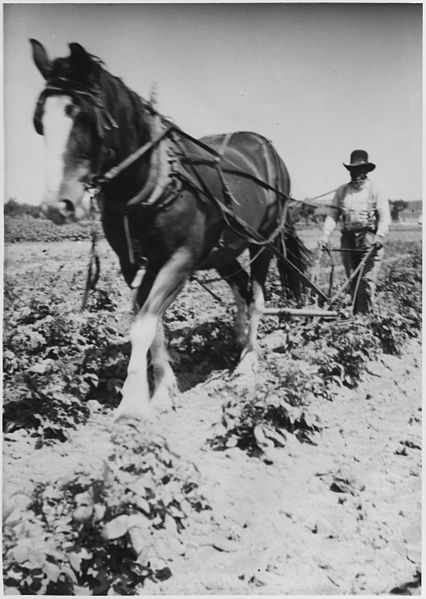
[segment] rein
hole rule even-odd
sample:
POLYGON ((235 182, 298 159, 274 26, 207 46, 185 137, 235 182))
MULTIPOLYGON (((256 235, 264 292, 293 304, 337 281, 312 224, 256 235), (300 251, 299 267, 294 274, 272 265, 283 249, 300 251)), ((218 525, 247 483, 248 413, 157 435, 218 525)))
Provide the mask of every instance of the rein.
MULTIPOLYGON (((124 159, 118 164, 110 168, 107 172, 93 177, 90 187, 91 192, 96 196, 101 192, 104 185, 109 183, 113 180, 138 160, 149 152, 159 147, 164 139, 169 137, 170 132, 176 127, 170 124, 165 130, 156 134, 153 138, 124 159)), ((151 208, 158 207, 156 204, 167 186, 164 181, 157 181, 152 192, 144 186, 141 191, 121 205, 112 207, 108 205, 108 209, 121 213, 125 215, 134 208, 151 208)), ((164 164, 160 164, 159 171, 164 170, 164 164)), ((164 159, 160 155, 160 163, 164 163, 164 159)), ((158 178, 161 178, 162 172, 158 178)), ((165 178, 163 172, 163 179, 165 178)))
POLYGON ((46 85, 38 99, 34 116, 34 124, 37 132, 42 135, 42 129, 41 118, 45 100, 49 95, 62 94, 69 95, 83 105, 85 100, 94 110, 96 121, 96 127, 99 138, 103 139, 105 130, 107 131, 118 128, 118 124, 104 105, 99 97, 97 90, 92 90, 84 88, 77 82, 63 77, 58 77, 46 81, 46 85))
MULTIPOLYGON (((304 275, 302 271, 295 266, 291 260, 276 249, 273 242, 282 231, 282 227, 285 223, 287 212, 286 208, 282 211, 280 221, 276 228, 270 236, 266 239, 236 215, 233 210, 214 195, 210 191, 193 167, 201 162, 216 169, 224 186, 224 195, 235 202, 230 191, 227 187, 223 177, 223 172, 230 174, 236 174, 250 179, 288 201, 295 201, 292 197, 285 194, 273 186, 251 174, 241 170, 231 160, 224 158, 222 154, 185 133, 174 125, 170 126, 150 142, 143 146, 99 178, 94 189, 95 198, 101 190, 101 186, 117 176, 142 156, 158 144, 165 138, 171 136, 172 141, 182 150, 181 145, 174 135, 177 133, 188 139, 213 155, 215 160, 199 160, 183 152, 183 161, 193 170, 194 178, 183 168, 173 174, 186 183, 200 195, 206 196, 214 201, 221 211, 227 225, 239 236, 245 238, 249 237, 251 242, 260 246, 269 246, 272 252, 294 270, 304 281, 310 287, 324 300, 328 299, 322 291, 304 275), (222 160, 232 167, 223 169, 220 164, 222 160), (236 230, 235 225, 239 227, 241 231, 236 230)), ((130 263, 134 263, 133 245, 128 224, 128 215, 127 210, 140 207, 159 208, 159 203, 155 206, 153 202, 143 203, 132 203, 126 202, 124 214, 125 221, 124 225, 129 254, 130 263)), ((172 202, 177 196, 179 191, 170 198, 172 202)), ((226 139, 221 150, 225 151, 226 139)))
MULTIPOLYGON (((102 185, 111 181, 137 160, 157 145, 161 140, 165 138, 174 127, 175 126, 169 126, 166 130, 155 138, 138 149, 120 163, 112 168, 103 175, 100 176, 98 180, 99 185, 102 185)), ((127 202, 127 205, 134 205, 134 200, 133 198, 127 202)))
MULTIPOLYGON (((82 305, 82 310, 86 308, 89 291, 94 289, 99 278, 100 262, 96 247, 97 239, 95 224, 95 201, 105 185, 109 183, 149 152, 155 150, 151 160, 155 158, 157 171, 155 180, 150 176, 141 191, 123 204, 118 206, 104 205, 104 209, 116 211, 123 215, 124 227, 130 262, 135 263, 134 248, 130 230, 129 215, 135 209, 159 209, 178 198, 183 184, 194 190, 200 199, 206 198, 217 205, 227 226, 236 234, 260 246, 259 253, 266 246, 297 273, 321 298, 327 299, 320 289, 310 281, 292 262, 287 256, 287 252, 282 253, 274 246, 273 242, 279 234, 283 235, 289 202, 297 200, 284 193, 275 186, 242 169, 224 154, 232 134, 225 135, 220 152, 189 135, 165 119, 150 105, 141 99, 144 108, 150 111, 153 121, 151 140, 142 146, 106 172, 94 175, 89 189, 90 195, 90 215, 92 220, 91 247, 86 285, 82 305), (235 214, 232 204, 238 204, 225 180, 224 174, 234 175, 253 181, 264 189, 274 193, 286 203, 282 208, 278 225, 269 237, 265 238, 235 214), (209 166, 215 169, 221 182, 226 204, 212 192, 196 170, 197 165, 209 166), (188 152, 182 146, 179 137, 186 139, 209 154, 212 159, 204 158, 188 152), (168 157, 163 145, 167 138, 179 151, 177 156, 168 157), (169 125, 160 130, 164 123, 169 125)), ((95 116, 97 132, 101 141, 105 136, 105 132, 118 127, 117 123, 101 101, 98 90, 84 89, 70 79, 58 78, 49 81, 39 98, 34 119, 36 130, 42 133, 41 113, 45 99, 50 94, 68 94, 84 106, 86 102, 91 106, 95 116)), ((97 162, 100 166, 102 155, 97 162)))
POLYGON ((100 258, 96 247, 98 238, 97 233, 95 215, 96 212, 95 207, 95 202, 97 194, 91 192, 90 203, 91 229, 91 245, 86 282, 82 303, 80 310, 81 312, 85 310, 87 306, 87 303, 90 291, 95 289, 100 275, 100 258))

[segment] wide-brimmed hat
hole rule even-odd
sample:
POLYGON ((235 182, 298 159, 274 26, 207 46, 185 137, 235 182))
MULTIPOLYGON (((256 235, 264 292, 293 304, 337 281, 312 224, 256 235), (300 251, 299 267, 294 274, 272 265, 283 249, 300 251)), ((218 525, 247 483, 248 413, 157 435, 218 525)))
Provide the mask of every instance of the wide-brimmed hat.
POLYGON ((362 166, 366 166, 369 172, 373 170, 377 167, 374 163, 369 162, 368 157, 368 153, 364 150, 354 150, 350 156, 350 164, 343 163, 345 167, 349 170, 355 167, 362 166))

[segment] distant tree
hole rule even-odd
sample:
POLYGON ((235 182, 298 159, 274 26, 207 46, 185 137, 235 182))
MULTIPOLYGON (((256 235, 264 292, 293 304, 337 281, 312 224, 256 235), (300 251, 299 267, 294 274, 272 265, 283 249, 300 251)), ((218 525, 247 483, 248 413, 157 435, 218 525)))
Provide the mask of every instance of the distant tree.
POLYGON ((316 222, 316 218, 315 214, 316 210, 316 207, 308 203, 308 200, 296 202, 291 205, 291 211, 293 219, 296 223, 302 219, 304 219, 306 225, 310 222, 316 222))
POLYGON ((39 206, 34 206, 29 204, 17 202, 16 198, 12 197, 4 205, 4 215, 6 216, 15 217, 27 215, 32 216, 37 218, 42 216, 41 210, 39 206))
POLYGON ((398 222, 399 220, 399 215, 403 210, 407 208, 408 204, 407 202, 401 199, 397 200, 390 200, 390 204, 391 218, 393 222, 398 222))
POLYGON ((16 200, 15 198, 10 198, 4 205, 4 212, 5 216, 17 216, 19 213, 19 204, 16 200))

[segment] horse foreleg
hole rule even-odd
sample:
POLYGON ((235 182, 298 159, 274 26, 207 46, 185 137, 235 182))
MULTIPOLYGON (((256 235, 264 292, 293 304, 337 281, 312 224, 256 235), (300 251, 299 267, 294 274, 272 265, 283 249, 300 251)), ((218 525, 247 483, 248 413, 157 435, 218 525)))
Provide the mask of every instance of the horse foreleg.
MULTIPOLYGON (((158 336, 158 328, 161 323, 162 316, 183 285, 192 268, 192 261, 190 252, 184 248, 176 251, 173 255, 157 273, 147 272, 141 287, 138 303, 142 307, 130 331, 131 351, 127 376, 122 391, 122 399, 114 417, 115 421, 128 418, 145 419, 151 414, 151 405, 147 372, 147 353, 154 343, 154 355, 159 356, 159 348, 164 344, 158 336)), ((170 383, 170 365, 165 370, 170 383)))
POLYGON ((165 340, 164 329, 162 322, 160 321, 157 326, 156 334, 153 342, 150 348, 151 361, 154 371, 154 376, 155 388, 154 395, 151 401, 159 410, 167 409, 171 406, 172 400, 176 396, 178 389, 175 375, 170 365, 170 357, 168 353, 165 340))
POLYGON ((114 421, 133 418, 144 419, 148 417, 150 412, 149 391, 149 386, 147 374, 147 355, 150 347, 154 340, 158 323, 158 316, 154 314, 145 314, 137 319, 131 327, 130 334, 131 348, 131 352, 126 379, 123 385, 122 392, 122 399, 118 408, 114 416, 114 421))

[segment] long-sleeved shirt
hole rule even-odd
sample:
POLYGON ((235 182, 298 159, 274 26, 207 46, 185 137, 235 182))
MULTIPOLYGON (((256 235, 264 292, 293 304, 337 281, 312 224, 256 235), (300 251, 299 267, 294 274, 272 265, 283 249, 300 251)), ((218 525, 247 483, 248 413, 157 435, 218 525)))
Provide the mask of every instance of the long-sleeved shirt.
POLYGON ((376 211, 377 219, 377 229, 376 234, 384 237, 388 232, 391 220, 389 204, 388 200, 384 200, 371 180, 366 179, 365 183, 361 189, 357 189, 350 183, 340 186, 337 190, 328 211, 323 228, 323 235, 329 236, 340 220, 342 229, 353 230, 360 230, 368 227, 372 209, 376 211))

